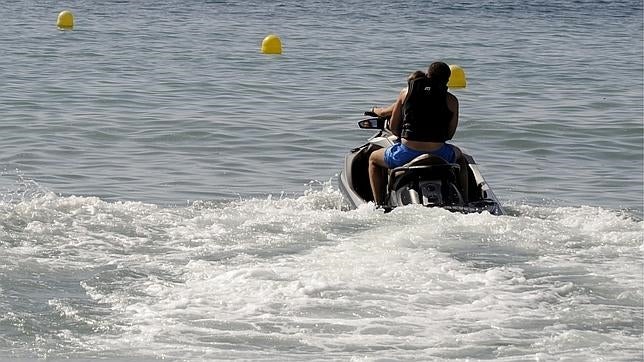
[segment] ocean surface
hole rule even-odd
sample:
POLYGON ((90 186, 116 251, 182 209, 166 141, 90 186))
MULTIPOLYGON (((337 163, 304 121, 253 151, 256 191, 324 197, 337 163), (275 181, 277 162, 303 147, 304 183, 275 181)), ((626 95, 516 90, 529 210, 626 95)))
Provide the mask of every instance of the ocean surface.
POLYGON ((69 1, 8 1, 1 6, 0 72, 0 360, 102 360, 405 361, 493 360, 508 361, 640 361, 644 358, 643 175, 644 102, 643 1, 407 1, 169 1, 69 1), (370 206, 348 211, 337 186, 344 155, 372 134, 355 126, 365 110, 392 102, 411 71, 425 69, 434 59, 461 66, 467 74, 468 88, 452 90, 460 102, 460 123, 454 142, 472 154, 509 215, 461 214, 409 205, 387 214, 370 206), (261 40, 272 32, 282 38, 283 55, 260 54, 261 40), (75 14, 75 29, 63 31, 56 28, 57 13, 67 8, 75 14))

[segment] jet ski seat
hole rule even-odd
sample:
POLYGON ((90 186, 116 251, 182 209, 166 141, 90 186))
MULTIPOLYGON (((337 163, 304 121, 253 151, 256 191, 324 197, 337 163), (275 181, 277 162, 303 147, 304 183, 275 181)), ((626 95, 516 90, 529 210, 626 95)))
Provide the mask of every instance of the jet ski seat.
POLYGON ((429 154, 424 154, 415 158, 406 164, 388 171, 388 183, 390 191, 400 182, 396 182, 396 179, 405 173, 410 174, 416 174, 421 172, 425 173, 429 172, 435 174, 439 173, 448 177, 451 181, 455 181, 458 179, 457 175, 459 174, 461 166, 456 163, 449 163, 441 157, 429 154))
POLYGON ((425 176, 430 175, 447 183, 453 185, 456 189, 461 202, 467 203, 469 196, 469 183, 468 166, 462 152, 458 147, 454 147, 457 159, 455 163, 450 163, 438 156, 428 154, 424 154, 415 158, 403 166, 389 170, 387 183, 389 192, 397 189, 400 185, 405 183, 409 180, 417 177, 421 175, 425 176))

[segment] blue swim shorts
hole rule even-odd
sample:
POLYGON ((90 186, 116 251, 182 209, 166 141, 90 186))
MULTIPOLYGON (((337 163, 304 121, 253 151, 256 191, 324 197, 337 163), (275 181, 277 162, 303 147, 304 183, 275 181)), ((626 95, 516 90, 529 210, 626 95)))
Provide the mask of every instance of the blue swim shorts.
POLYGON ((396 143, 386 149, 384 157, 386 163, 390 169, 402 166, 417 157, 426 153, 441 157, 450 163, 455 162, 456 156, 454 149, 449 144, 445 144, 437 150, 430 152, 426 152, 414 150, 401 143, 396 143))

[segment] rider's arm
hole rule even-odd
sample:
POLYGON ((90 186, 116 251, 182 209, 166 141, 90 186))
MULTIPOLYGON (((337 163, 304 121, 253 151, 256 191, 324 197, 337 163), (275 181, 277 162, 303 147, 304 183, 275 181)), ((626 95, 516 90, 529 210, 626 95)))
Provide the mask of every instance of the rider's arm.
POLYGON ((407 95, 407 88, 400 91, 400 93, 397 99, 392 106, 392 112, 389 124, 389 127, 393 134, 397 136, 400 136, 403 114, 403 104, 405 99, 407 95))
MULTIPOLYGON (((386 107, 376 107, 372 108, 372 112, 379 116, 380 117, 389 118, 392 116, 394 107, 396 103, 396 101, 390 105, 386 107)), ((406 91, 406 88, 402 89, 406 91)))
POLYGON ((459 113, 459 106, 458 99, 454 96, 448 92, 447 103, 448 107, 452 113, 452 117, 449 124, 448 133, 448 139, 452 139, 456 131, 458 125, 459 113))
POLYGON ((389 118, 390 118, 392 114, 394 104, 392 104, 386 107, 374 107, 371 111, 380 117, 389 118))

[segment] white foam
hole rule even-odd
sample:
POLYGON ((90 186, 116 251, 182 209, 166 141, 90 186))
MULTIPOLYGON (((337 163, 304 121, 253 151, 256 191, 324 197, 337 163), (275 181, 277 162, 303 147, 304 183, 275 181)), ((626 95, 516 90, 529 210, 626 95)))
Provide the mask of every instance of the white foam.
MULTIPOLYGON (((639 327, 627 321, 641 319, 641 222, 616 215, 612 211, 585 208, 551 209, 524 205, 519 216, 466 215, 413 206, 400 208, 386 214, 370 205, 351 211, 342 211, 335 190, 315 190, 297 198, 269 198, 208 205, 198 203, 184 208, 167 208, 141 203, 109 203, 93 197, 62 197, 51 194, 2 206, 5 213, 2 225, 24 225, 18 232, 20 244, 8 249, 14 259, 34 261, 51 272, 76 270, 88 272, 80 283, 102 312, 111 334, 86 335, 74 343, 94 349, 120 351, 153 350, 158 357, 173 356, 177 349, 190 349, 194 358, 216 358, 234 345, 266 346, 271 351, 293 350, 308 351, 319 356, 344 351, 350 355, 394 347, 398 352, 387 355, 403 359, 413 357, 412 349, 437 358, 463 358, 474 353, 486 358, 568 355, 577 348, 590 349, 596 343, 617 348, 631 342, 639 327), (581 221, 595 219, 592 228, 581 221), (591 323, 595 319, 602 319, 602 326, 591 323), (580 327, 588 333, 574 333, 580 327)), ((50 302, 62 318, 77 319, 82 313, 56 298, 50 302)), ((5 271, 19 270, 21 263, 5 264, 5 271)), ((252 358, 253 353, 235 350, 241 358, 252 358)), ((82 317, 87 323, 99 317, 82 317)))

